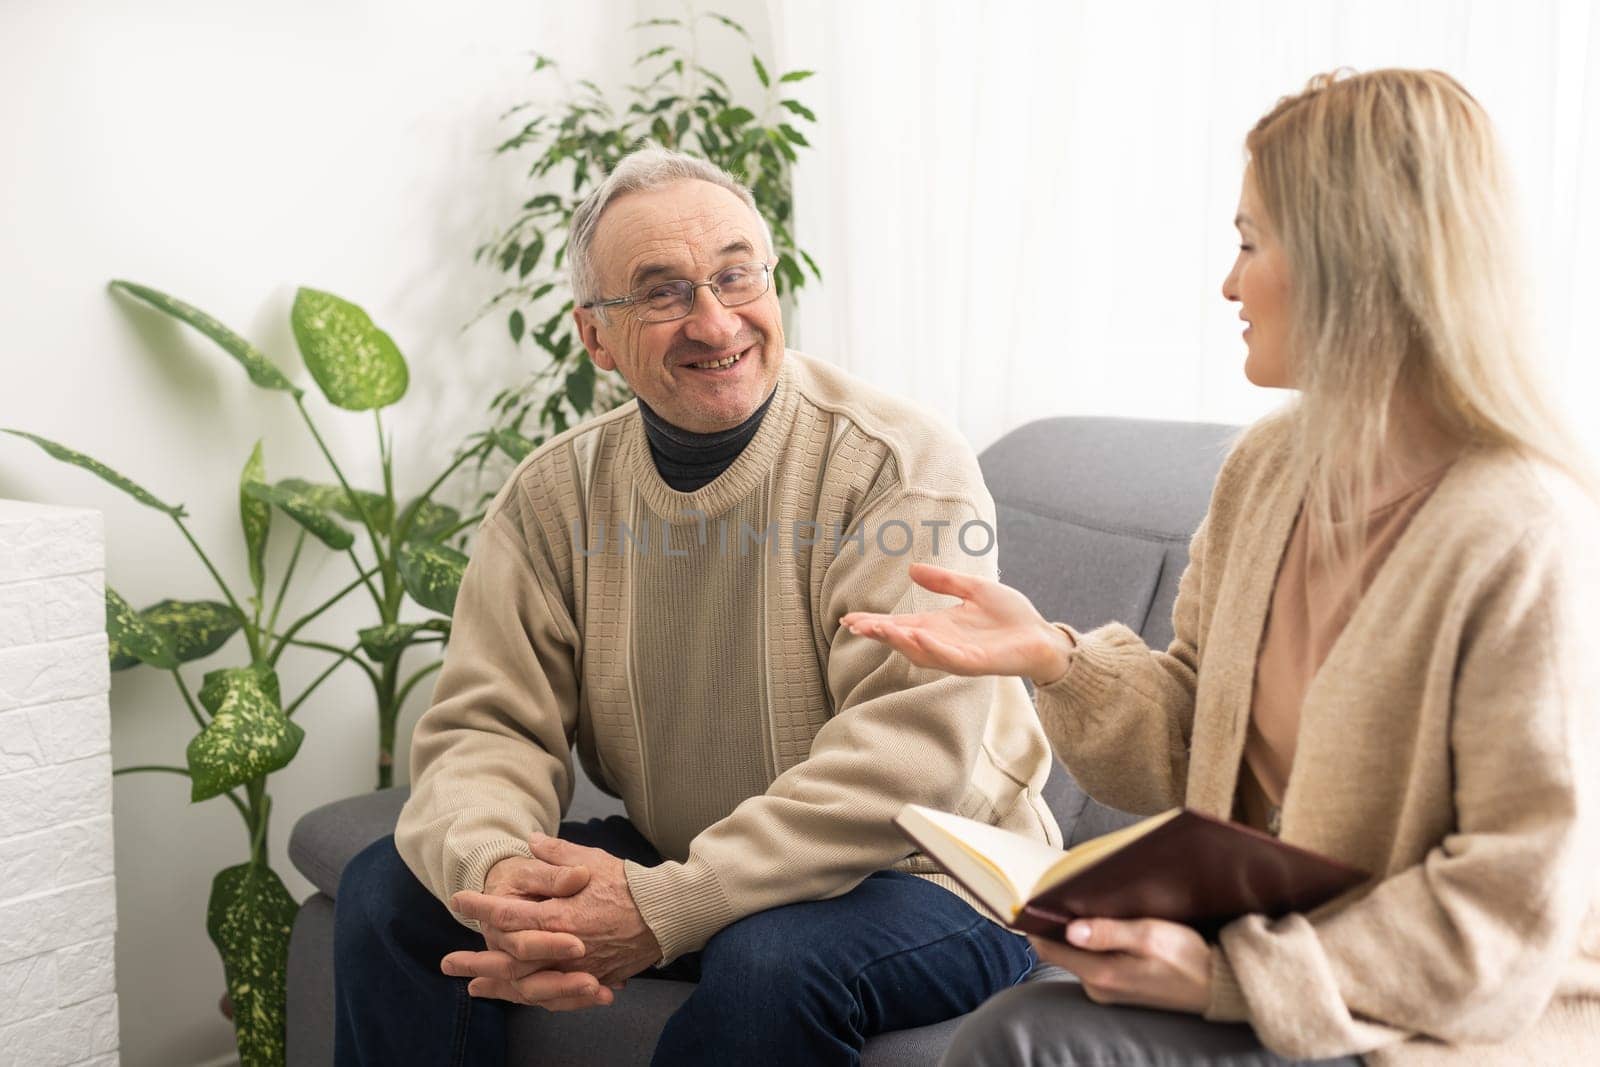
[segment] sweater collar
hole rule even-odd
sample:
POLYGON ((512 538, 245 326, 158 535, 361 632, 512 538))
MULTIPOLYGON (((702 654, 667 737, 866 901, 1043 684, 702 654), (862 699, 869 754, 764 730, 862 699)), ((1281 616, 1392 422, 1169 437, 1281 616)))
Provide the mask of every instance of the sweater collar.
POLYGON ((644 418, 627 418, 619 451, 644 501, 659 515, 670 519, 682 513, 697 512, 707 516, 719 515, 747 495, 770 473, 794 424, 801 395, 795 379, 798 365, 795 353, 786 351, 776 386, 751 437, 723 471, 705 485, 691 491, 678 491, 665 481, 655 463, 644 418))
POLYGON ((754 437, 776 394, 776 385, 772 394, 742 423, 732 428, 712 433, 695 433, 672 424, 648 406, 642 398, 637 403, 655 467, 665 482, 676 491, 691 492, 711 482, 728 468, 754 437))

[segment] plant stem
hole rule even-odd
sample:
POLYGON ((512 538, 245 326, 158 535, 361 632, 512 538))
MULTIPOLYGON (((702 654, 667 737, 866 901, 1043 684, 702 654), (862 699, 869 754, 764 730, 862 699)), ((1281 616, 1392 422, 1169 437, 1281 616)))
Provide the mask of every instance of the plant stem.
POLYGON ((492 440, 486 440, 482 445, 466 450, 455 459, 449 465, 417 499, 411 514, 403 526, 398 523, 394 535, 396 543, 402 543, 410 530, 410 526, 420 512, 422 502, 429 500, 448 477, 452 474, 465 462, 479 452, 493 449, 492 440))
MULTIPOLYGON (((381 614, 384 608, 384 600, 370 580, 370 575, 378 570, 387 571, 387 564, 380 563, 380 567, 370 572, 365 570, 352 548, 346 550, 362 581, 366 586, 381 614)), ((383 558, 380 553, 380 562, 383 558)))
MULTIPOLYGON (((303 702, 346 660, 354 656, 355 648, 345 652, 325 669, 285 710, 285 717, 291 717, 303 702)), ((377 681, 368 670, 369 677, 376 687, 377 681)), ((358 665, 366 666, 357 661, 358 665)))
POLYGON ((246 819, 250 832, 250 863, 255 864, 265 864, 265 843, 270 807, 270 798, 264 795, 265 783, 265 775, 246 782, 250 816, 246 819))
MULTIPOLYGON (((117 769, 112 772, 114 777, 120 775, 131 773, 152 772, 159 772, 177 774, 192 779, 192 773, 186 768, 164 765, 139 765, 117 769)), ((243 802, 231 791, 225 791, 219 795, 226 797, 236 808, 248 827, 251 825, 249 815, 243 802)))
POLYGON ((399 663, 404 651, 403 649, 383 663, 382 679, 378 685, 379 739, 378 772, 377 788, 386 789, 392 787, 396 723, 400 707, 396 699, 396 686, 399 663))
POLYGON ((284 602, 290 581, 295 569, 307 536, 307 532, 304 527, 300 527, 295 545, 285 571, 267 623, 267 632, 276 631, 276 625, 280 610, 284 602))
POLYGON ((153 772, 162 772, 176 774, 186 777, 192 777, 191 773, 187 768, 167 765, 136 765, 113 770, 113 776, 130 773, 153 772))
MULTIPOLYGON (((351 657, 362 647, 358 644, 350 649, 344 649, 326 643, 293 639, 289 639, 288 643, 294 646, 307 648, 327 652, 340 657, 340 661, 351 657)), ((368 665, 359 660, 352 661, 365 672, 376 686, 378 682, 377 677, 368 665)))
POLYGON ((474 526, 482 521, 486 513, 480 512, 474 515, 462 520, 439 538, 440 542, 447 540, 468 527, 474 526))
POLYGON ((202 715, 193 698, 179 670, 175 667, 171 672, 188 708, 198 725, 204 730, 208 724, 206 720, 202 715))
POLYGON ((403 683, 396 698, 396 706, 397 712, 401 710, 412 689, 425 677, 442 667, 443 659, 441 658, 420 669, 403 683))
POLYGON ((367 512, 363 500, 353 491, 306 409, 302 399, 296 396, 294 402, 312 435, 346 493, 347 497, 360 516, 368 534, 381 569, 385 561, 376 528, 367 512))
POLYGON ((308 614, 300 618, 280 638, 267 660, 269 665, 275 665, 293 635, 364 582, 372 572, 366 572, 350 583, 308 614))
POLYGON ((238 617, 245 633, 253 661, 259 659, 258 641, 253 628, 250 624, 250 618, 243 610, 229 588, 204 551, 181 519, 174 516, 173 520, 200 558, 214 579, 238 617))

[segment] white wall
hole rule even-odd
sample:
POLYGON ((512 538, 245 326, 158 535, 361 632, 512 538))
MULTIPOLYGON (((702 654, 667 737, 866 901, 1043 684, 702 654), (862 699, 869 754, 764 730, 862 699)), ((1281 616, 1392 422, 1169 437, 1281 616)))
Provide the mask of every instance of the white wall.
MULTIPOLYGON (((615 32, 637 16, 638 4, 309 0, 220 4, 206 0, 0 4, 0 234, 0 298, 7 326, 0 356, 0 423, 69 442, 191 510, 192 528, 225 575, 247 585, 235 500, 238 473, 256 438, 265 438, 269 475, 328 476, 284 396, 260 392, 204 338, 105 292, 110 277, 132 278, 190 300, 247 335, 307 385, 286 321, 296 285, 321 287, 360 303, 396 340, 412 365, 411 391, 393 415, 402 492, 419 490, 500 386, 515 380, 521 366, 498 316, 464 335, 459 330, 499 281, 471 264, 471 250, 517 205, 520 166, 491 158, 499 113, 522 96, 531 48, 573 60, 574 72, 614 82, 635 50, 615 32)), ((123 1062, 130 1067, 199 1063, 229 1052, 232 1028, 217 1012, 223 971, 203 928, 211 875, 247 856, 240 819, 222 799, 191 807, 179 776, 119 777, 114 790, 123 1062)), ((164 597, 218 596, 171 522, 83 472, 59 465, 24 442, 0 437, 0 496, 104 510, 108 582, 138 607, 164 597)), ((296 718, 308 733, 296 762, 273 779, 272 860, 298 898, 311 891, 284 855, 289 829, 304 810, 372 786, 376 735, 369 690, 359 675, 341 675, 296 718)), ((167 676, 142 668, 115 676, 111 746, 115 764, 180 763, 194 729, 167 676)), ((376 471, 371 417, 330 410, 312 388, 310 404, 337 452, 369 482, 376 471)), ((297 692, 323 660, 314 652, 285 671, 285 692, 297 692)), ((323 588, 344 580, 349 564, 333 558, 306 575, 323 588)), ((421 692, 401 724, 407 733, 427 695, 421 692)), ((276 533, 279 560, 290 537, 276 533)))
POLYGON ((45 1067, 115 1067, 118 1038, 113 943, 116 928, 106 621, 103 592, 104 532, 99 513, 0 500, 0 1063, 45 1067))

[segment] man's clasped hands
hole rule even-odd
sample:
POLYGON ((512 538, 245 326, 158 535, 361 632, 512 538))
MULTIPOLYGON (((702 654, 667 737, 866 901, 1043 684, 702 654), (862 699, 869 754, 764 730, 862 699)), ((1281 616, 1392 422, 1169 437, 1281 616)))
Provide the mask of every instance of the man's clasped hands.
POLYGON ((531 858, 510 857, 497 862, 486 875, 484 892, 460 891, 451 898, 451 908, 460 916, 478 921, 486 950, 452 952, 440 961, 443 974, 469 978, 468 993, 560 1011, 608 1005, 627 979, 660 961, 660 946, 633 901, 622 860, 603 851, 536 833, 530 838, 531 858))

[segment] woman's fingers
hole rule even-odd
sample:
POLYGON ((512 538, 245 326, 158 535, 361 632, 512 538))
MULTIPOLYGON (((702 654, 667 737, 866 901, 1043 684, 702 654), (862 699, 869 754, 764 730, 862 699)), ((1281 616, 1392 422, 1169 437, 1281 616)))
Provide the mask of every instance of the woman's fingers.
POLYGON ((912 563, 909 569, 910 576, 915 583, 932 592, 968 599, 977 593, 983 586, 985 580, 931 564, 923 563, 912 563))

